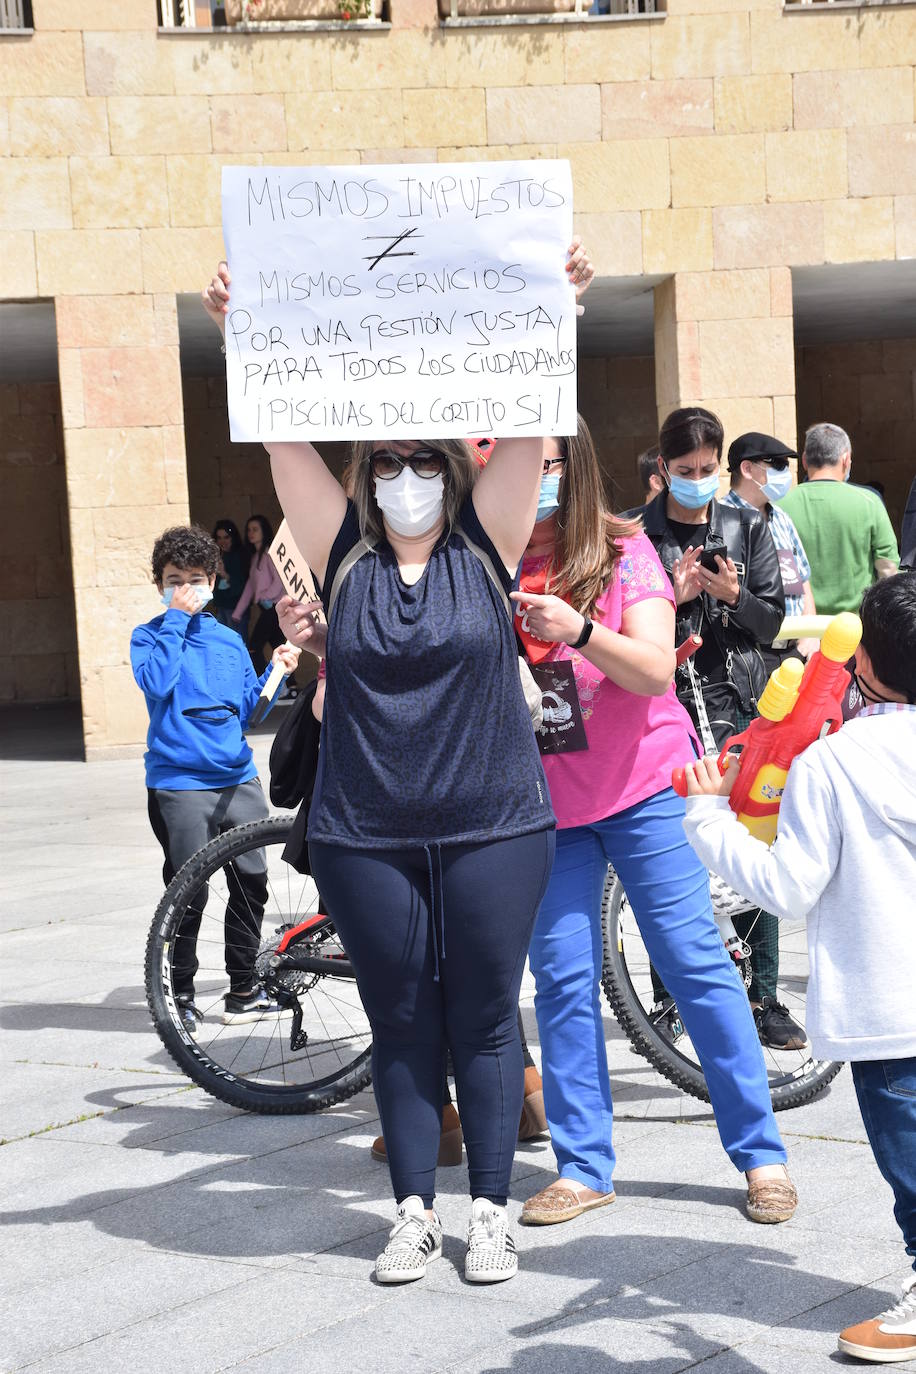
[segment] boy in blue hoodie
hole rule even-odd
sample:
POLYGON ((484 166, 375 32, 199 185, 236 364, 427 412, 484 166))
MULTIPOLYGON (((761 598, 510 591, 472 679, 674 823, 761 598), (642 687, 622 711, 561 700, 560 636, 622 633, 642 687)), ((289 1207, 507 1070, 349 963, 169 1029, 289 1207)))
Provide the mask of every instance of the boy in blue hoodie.
MULTIPOLYGON (((152 553, 152 574, 166 611, 133 631, 130 648, 133 674, 145 697, 150 719, 145 759, 149 819, 165 856, 163 875, 166 884, 189 858, 215 836, 238 825, 267 817, 268 811, 244 730, 272 667, 256 679, 244 641, 203 610, 212 597, 220 552, 204 529, 194 526, 169 528, 156 540, 152 553)), ((277 1008, 253 978, 267 888, 264 852, 257 849, 226 870, 229 897, 225 917, 225 962, 230 984, 222 1015, 224 1024, 252 1021, 277 1008)), ((202 1015, 194 1001, 197 937, 208 892, 202 887, 177 938, 173 964, 173 986, 186 1032, 195 1037, 202 1015)), ((298 651, 281 645, 271 659, 289 673, 296 667, 298 651)))
MULTIPOLYGON (((784 918, 806 915, 809 957, 808 1032, 814 1057, 849 1061, 866 1132, 880 1171, 894 1192, 896 1217, 909 1256, 916 1270, 916 931, 913 900, 916 875, 916 573, 902 573, 874 583, 865 593, 860 610, 863 632, 855 657, 855 677, 866 707, 836 733, 811 745, 792 763, 781 802, 775 843, 770 848, 746 831, 729 807, 728 796, 737 773, 733 765, 721 778, 714 759, 702 759, 688 767, 687 838, 705 865, 758 904, 784 918)), ((912 1273, 899 1302, 876 1317, 843 1330, 838 1341, 841 1352, 877 1364, 916 1359, 916 1273, 912 1273)))

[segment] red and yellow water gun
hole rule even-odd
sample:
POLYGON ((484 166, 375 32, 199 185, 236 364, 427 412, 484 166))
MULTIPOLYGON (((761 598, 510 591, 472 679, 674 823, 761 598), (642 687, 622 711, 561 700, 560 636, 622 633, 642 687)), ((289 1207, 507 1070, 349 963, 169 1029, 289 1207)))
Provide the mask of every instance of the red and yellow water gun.
MULTIPOLYGON (((862 627, 858 615, 842 613, 832 618, 824 631, 820 650, 804 666, 799 659, 788 658, 772 673, 758 704, 759 715, 743 732, 730 738, 719 755, 719 771, 726 772, 726 755, 736 746, 741 746, 737 776, 729 797, 730 807, 753 835, 770 845, 775 838, 780 803, 790 763, 814 741, 837 730, 842 722, 842 699, 851 678, 845 667, 861 639, 862 627)), ((683 767, 673 771, 672 786, 681 795, 686 797, 686 779, 683 767)))

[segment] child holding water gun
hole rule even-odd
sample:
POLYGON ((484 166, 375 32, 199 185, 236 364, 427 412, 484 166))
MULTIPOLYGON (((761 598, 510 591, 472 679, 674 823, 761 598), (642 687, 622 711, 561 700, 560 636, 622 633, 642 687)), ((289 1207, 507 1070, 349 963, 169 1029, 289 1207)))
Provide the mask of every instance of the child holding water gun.
MULTIPOLYGON (((733 759, 723 777, 714 758, 704 758, 687 767, 686 835, 703 863, 752 900, 786 919, 806 914, 809 956, 808 1033, 816 1057, 849 1060, 866 1132, 880 1170, 895 1194, 895 1216, 916 1269, 916 907, 916 607, 916 574, 905 572, 879 582, 866 591, 861 607, 862 639, 855 655, 855 677, 867 707, 838 732, 811 745, 792 762, 779 811, 775 843, 770 847, 740 824, 728 801, 738 770, 733 759)), ((899 1303, 873 1319, 845 1329, 837 1340, 841 1352, 872 1362, 899 1362, 916 1357, 916 1274, 912 1274, 899 1303)))

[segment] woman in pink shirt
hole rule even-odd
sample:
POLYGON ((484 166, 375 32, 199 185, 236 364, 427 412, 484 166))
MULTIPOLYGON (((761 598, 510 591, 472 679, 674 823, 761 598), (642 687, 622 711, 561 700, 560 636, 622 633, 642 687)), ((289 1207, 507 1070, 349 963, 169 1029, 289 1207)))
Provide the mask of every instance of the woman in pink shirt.
POLYGON ((560 1178, 526 1202, 521 1219, 530 1224, 557 1223, 613 1201, 612 1105, 599 992, 602 957, 601 900, 608 864, 613 864, 626 890, 648 952, 674 998, 704 1069, 722 1143, 736 1167, 748 1175, 747 1212, 755 1221, 782 1221, 791 1216, 797 1198, 785 1169, 786 1153, 773 1116, 764 1062, 747 997, 712 917, 707 874, 688 846, 682 826, 686 803, 670 787, 672 769, 696 744, 692 723, 674 693, 674 596, 668 578, 638 522, 616 520, 606 509, 597 458, 587 427, 580 417, 577 437, 546 440, 538 518, 521 570, 517 626, 530 660, 548 669, 547 736, 538 734, 558 825, 554 869, 538 915, 529 956, 535 979, 546 1111, 560 1178))
POLYGON ((249 574, 242 594, 232 613, 232 621, 238 623, 253 601, 260 607, 258 617, 249 635, 248 646, 257 673, 262 673, 264 666, 264 645, 269 644, 272 650, 285 642, 285 637, 279 626, 276 608, 277 602, 286 592, 268 552, 273 539, 273 530, 269 521, 263 515, 252 515, 246 525, 246 545, 250 560, 249 574))

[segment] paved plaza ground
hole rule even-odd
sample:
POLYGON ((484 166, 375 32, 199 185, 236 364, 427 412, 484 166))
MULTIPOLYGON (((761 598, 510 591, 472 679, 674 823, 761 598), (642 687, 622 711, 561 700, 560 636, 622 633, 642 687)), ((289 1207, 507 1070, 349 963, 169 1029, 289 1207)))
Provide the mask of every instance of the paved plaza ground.
MULTIPOLYGON (((835 1353, 835 1332, 894 1301, 908 1267, 885 1187, 866 1143, 847 1069, 815 1104, 780 1115, 801 1204, 792 1223, 759 1227, 743 1218, 741 1181, 722 1152, 709 1111, 663 1081, 633 1053, 609 1014, 607 1032, 617 1114, 618 1202, 565 1227, 516 1229, 522 1272, 514 1282, 490 1288, 467 1285, 462 1276, 466 1170, 441 1170, 439 1204, 447 1236, 443 1258, 419 1285, 387 1290, 372 1282, 372 1267, 392 1218, 386 1170, 368 1157, 379 1124, 371 1091, 316 1117, 247 1116, 209 1098, 178 1075, 150 1025, 141 978, 145 940, 160 889, 160 859, 146 820, 141 760, 84 764, 69 745, 64 715, 22 712, 0 715, 2 852, 2 1094, 0 1185, 5 1259, 0 1270, 0 1373, 52 1374, 165 1373, 324 1374, 448 1369, 451 1374, 669 1374, 702 1366, 704 1374, 816 1374, 858 1366, 835 1353)), ((546 1139, 518 1149, 511 1209, 550 1180, 553 1157, 546 1139)), ((523 1005, 536 1054, 531 983, 526 980, 523 1005)), ((261 736, 255 750, 264 768, 269 739, 261 736)))

